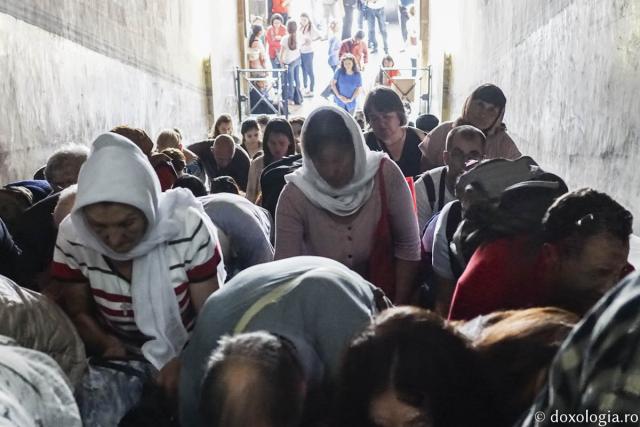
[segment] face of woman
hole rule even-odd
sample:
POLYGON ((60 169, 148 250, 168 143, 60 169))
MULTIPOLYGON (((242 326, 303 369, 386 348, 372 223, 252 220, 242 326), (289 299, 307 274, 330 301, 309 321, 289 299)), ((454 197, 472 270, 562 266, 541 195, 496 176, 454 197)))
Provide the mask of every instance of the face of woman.
POLYGON ((218 130, 219 134, 226 134, 230 135, 232 132, 232 123, 228 122, 221 122, 218 126, 218 130))
POLYGON ((288 151, 290 142, 288 136, 282 133, 271 133, 267 142, 269 150, 271 153, 274 161, 279 160, 286 156, 288 151))
POLYGON ((320 176, 333 188, 338 189, 342 188, 348 184, 353 178, 355 165, 355 153, 353 147, 349 150, 345 150, 344 146, 330 142, 322 143, 323 147, 312 161, 315 167, 320 176))
POLYGON ((370 404, 369 409, 369 416, 374 425, 378 427, 432 427, 433 423, 429 416, 420 409, 403 402, 397 398, 396 393, 392 390, 387 390, 373 399, 370 404))
POLYGON ((394 111, 390 112, 380 112, 374 109, 372 109, 369 115, 369 123, 376 137, 384 141, 393 137, 401 128, 401 122, 397 112, 394 111))
POLYGON ((275 19, 272 23, 273 27, 276 29, 277 29, 282 25, 282 21, 278 20, 280 19, 275 19))
POLYGON ((393 67, 394 65, 393 61, 389 60, 384 60, 383 63, 383 67, 388 68, 393 67))
POLYGON ((147 225, 147 220, 143 213, 138 209, 130 205, 119 203, 97 203, 84 207, 83 212, 89 229, 108 247, 115 252, 120 253, 126 253, 133 249, 140 241, 144 235, 147 225))
POLYGON ((303 16, 300 17, 300 22, 302 26, 306 26, 309 22, 309 19, 307 17, 303 16))
POLYGON ((260 141, 260 133, 259 129, 251 129, 246 132, 245 132, 244 136, 245 144, 252 147, 259 145, 260 141))
POLYGON ((500 108, 492 104, 479 99, 473 99, 470 103, 467 109, 467 120, 474 126, 484 131, 493 125, 501 112, 500 108))
POLYGON ((347 71, 351 71, 353 68, 354 64, 352 60, 350 59, 345 59, 343 62, 344 67, 347 71))

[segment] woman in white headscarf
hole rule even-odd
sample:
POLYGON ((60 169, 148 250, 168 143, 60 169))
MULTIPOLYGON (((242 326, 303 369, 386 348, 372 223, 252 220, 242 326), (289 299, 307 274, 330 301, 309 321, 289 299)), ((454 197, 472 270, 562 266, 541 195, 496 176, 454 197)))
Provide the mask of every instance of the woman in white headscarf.
POLYGON ((51 275, 56 280, 63 306, 76 326, 90 354, 106 357, 126 357, 132 353, 141 353, 159 372, 158 381, 170 393, 176 389, 179 371, 178 357, 187 341, 196 316, 207 297, 224 282, 225 274, 215 229, 199 203, 188 190, 178 189, 161 193, 157 176, 141 150, 125 138, 113 133, 106 133, 95 139, 89 157, 80 172, 75 204, 70 214, 60 224, 51 275))
POLYGON ((276 211, 276 237, 275 260, 301 255, 323 256, 339 261, 379 286, 397 303, 407 303, 412 291, 420 257, 419 235, 416 216, 410 190, 399 167, 383 153, 370 151, 366 146, 359 126, 349 114, 336 107, 329 106, 316 109, 307 117, 302 132, 303 167, 285 177, 287 182, 281 194, 276 211), (388 265, 386 273, 380 268, 388 265))

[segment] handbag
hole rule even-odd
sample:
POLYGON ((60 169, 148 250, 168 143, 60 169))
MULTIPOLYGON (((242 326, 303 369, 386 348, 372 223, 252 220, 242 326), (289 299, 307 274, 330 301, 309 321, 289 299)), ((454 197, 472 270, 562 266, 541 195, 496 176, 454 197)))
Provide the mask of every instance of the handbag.
POLYGON ((381 215, 375 230, 373 238, 373 248, 370 254, 369 261, 369 281, 378 287, 393 301, 395 300, 395 259, 393 253, 393 241, 388 210, 386 195, 386 189, 382 165, 385 159, 382 159, 378 172, 379 180, 379 189, 381 201, 381 215))

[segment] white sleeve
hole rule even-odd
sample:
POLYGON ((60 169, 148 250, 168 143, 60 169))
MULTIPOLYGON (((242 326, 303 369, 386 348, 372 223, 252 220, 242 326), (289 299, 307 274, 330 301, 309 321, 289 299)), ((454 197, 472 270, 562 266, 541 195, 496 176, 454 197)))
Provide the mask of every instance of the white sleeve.
POLYGON ((435 273, 445 279, 451 280, 455 280, 455 277, 452 271, 450 261, 449 242, 446 235, 447 221, 451 206, 455 202, 450 202, 444 206, 438 217, 435 229, 432 253, 432 266, 435 273))

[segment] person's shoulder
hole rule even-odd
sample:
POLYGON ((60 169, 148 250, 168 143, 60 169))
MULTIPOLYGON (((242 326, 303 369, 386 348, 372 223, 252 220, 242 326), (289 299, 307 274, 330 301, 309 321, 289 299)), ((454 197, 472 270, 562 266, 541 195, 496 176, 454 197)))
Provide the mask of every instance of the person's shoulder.
POLYGON ((424 139, 427 134, 425 132, 418 128, 410 126, 405 126, 408 135, 414 135, 415 137, 416 138, 411 138, 411 140, 417 140, 417 144, 418 143, 424 139))
POLYGON ((370 150, 375 151, 382 151, 382 149, 379 144, 377 138, 372 130, 369 130, 363 134, 365 141, 366 145, 368 146, 370 150))
POLYGON ((429 170, 426 173, 432 176, 438 176, 442 174, 443 172, 447 167, 448 166, 441 166, 429 170))
POLYGON ((240 146, 236 146, 235 149, 234 158, 237 158, 244 163, 246 161, 247 164, 249 164, 250 160, 248 153, 240 146))
POLYGON ((209 139, 205 140, 190 144, 187 148, 189 150, 193 153, 200 158, 202 158, 204 152, 209 152, 209 151, 213 144, 213 140, 209 139))
POLYGON ((446 136, 447 133, 453 128, 454 122, 455 121, 446 121, 441 123, 427 134, 432 135, 439 135, 443 134, 446 136))
POLYGON ((405 180, 404 175, 398 164, 389 157, 385 157, 383 161, 381 162, 380 167, 385 178, 386 179, 391 178, 395 178, 405 180))
POLYGON ((251 160, 251 167, 256 168, 262 168, 264 164, 264 154, 265 153, 261 154, 251 160))

